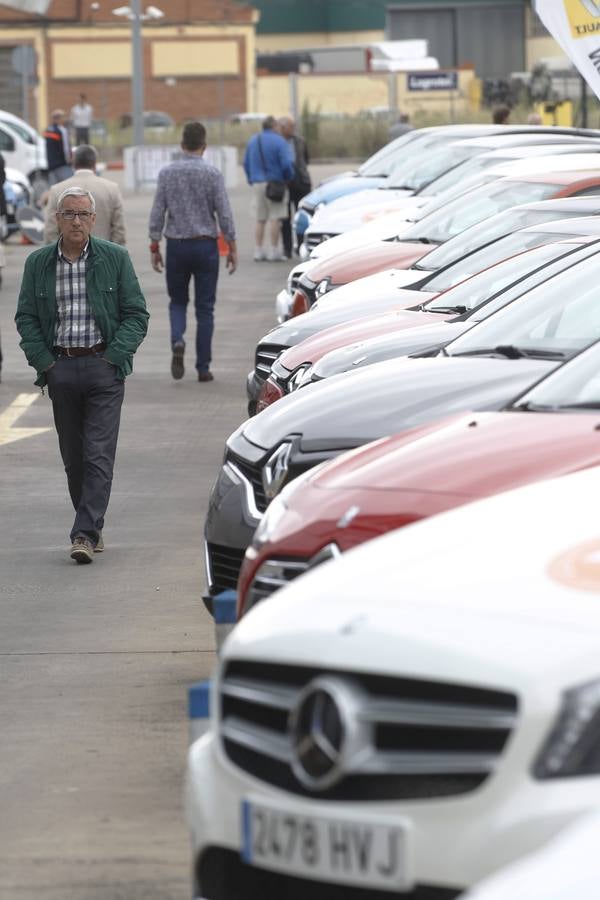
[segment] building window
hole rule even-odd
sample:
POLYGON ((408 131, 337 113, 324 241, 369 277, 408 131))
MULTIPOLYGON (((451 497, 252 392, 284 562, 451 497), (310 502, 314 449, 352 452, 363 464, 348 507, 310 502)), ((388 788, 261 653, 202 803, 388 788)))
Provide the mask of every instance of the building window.
POLYGON ((529 37, 549 37, 550 34, 535 11, 531 9, 529 17, 529 37))

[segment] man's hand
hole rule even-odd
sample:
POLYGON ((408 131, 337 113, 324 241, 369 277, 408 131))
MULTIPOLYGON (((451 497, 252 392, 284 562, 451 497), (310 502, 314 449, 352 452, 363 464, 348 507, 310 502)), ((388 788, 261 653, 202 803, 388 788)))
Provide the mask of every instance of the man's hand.
POLYGON ((226 260, 226 266, 230 275, 236 271, 237 267, 237 262, 238 260, 236 243, 237 242, 233 241, 228 243, 228 252, 226 260))
POLYGON ((151 263, 153 270, 159 273, 163 272, 163 261, 159 245, 150 245, 151 263))

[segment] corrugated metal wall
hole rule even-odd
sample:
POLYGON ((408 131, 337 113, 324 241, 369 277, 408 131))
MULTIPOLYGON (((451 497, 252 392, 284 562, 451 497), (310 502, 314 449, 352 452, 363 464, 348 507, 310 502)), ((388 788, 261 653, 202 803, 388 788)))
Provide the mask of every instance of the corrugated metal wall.
POLYGON ((455 4, 449 3, 430 8, 414 4, 388 7, 386 37, 391 40, 426 38, 429 42, 429 54, 438 58, 441 66, 473 65, 478 77, 495 79, 506 78, 510 72, 525 69, 525 11, 523 2, 509 3, 483 3, 455 4))

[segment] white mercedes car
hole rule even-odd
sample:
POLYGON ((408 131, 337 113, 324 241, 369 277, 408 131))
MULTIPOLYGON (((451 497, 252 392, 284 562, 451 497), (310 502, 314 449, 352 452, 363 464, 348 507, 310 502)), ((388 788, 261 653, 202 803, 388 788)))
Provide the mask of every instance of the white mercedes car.
POLYGON ((186 805, 193 846, 194 896, 214 900, 238 898, 336 900, 451 900, 503 867, 536 850, 600 803, 600 782, 600 469, 592 469, 550 482, 543 482, 475 503, 376 539, 302 576, 244 617, 226 641, 213 685, 211 728, 189 750, 186 805))

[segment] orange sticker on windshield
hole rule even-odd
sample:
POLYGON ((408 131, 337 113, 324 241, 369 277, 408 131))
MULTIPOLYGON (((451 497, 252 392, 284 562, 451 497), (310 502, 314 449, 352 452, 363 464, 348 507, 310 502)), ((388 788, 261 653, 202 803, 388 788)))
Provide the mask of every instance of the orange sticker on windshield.
POLYGON ((583 590, 600 592, 600 539, 595 539, 572 548, 554 559, 548 567, 548 573, 550 577, 568 586, 583 590))

